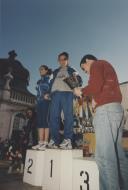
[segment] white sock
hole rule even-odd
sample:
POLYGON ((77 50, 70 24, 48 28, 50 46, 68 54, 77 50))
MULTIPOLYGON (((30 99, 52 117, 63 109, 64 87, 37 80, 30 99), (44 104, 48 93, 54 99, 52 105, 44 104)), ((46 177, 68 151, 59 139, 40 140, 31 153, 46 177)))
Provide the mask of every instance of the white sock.
POLYGON ((39 145, 43 145, 44 143, 44 141, 39 141, 38 143, 39 145))
POLYGON ((48 141, 44 141, 44 145, 47 145, 48 143, 48 141))

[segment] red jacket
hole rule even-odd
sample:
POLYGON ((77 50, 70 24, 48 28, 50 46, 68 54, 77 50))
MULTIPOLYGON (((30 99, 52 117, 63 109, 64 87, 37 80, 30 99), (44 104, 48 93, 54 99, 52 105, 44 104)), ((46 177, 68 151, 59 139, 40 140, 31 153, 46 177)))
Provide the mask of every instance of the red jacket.
POLYGON ((82 89, 83 95, 88 96, 92 96, 92 97, 95 101, 97 103, 96 107, 102 105, 109 103, 116 102, 117 102, 121 103, 122 99, 122 97, 121 93, 117 76, 115 71, 111 64, 106 61, 102 60, 97 60, 99 61, 94 61, 94 62, 91 67, 89 80, 88 82, 88 86, 82 89))

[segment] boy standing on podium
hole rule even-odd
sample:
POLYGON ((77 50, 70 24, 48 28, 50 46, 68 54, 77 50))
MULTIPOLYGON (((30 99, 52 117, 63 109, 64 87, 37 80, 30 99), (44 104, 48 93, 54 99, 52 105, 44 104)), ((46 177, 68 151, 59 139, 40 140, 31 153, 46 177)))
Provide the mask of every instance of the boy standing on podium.
POLYGON ((69 66, 69 54, 66 52, 64 52, 58 55, 58 57, 59 68, 57 68, 53 73, 53 78, 51 84, 51 96, 50 115, 50 125, 51 135, 51 139, 48 146, 50 147, 48 148, 57 148, 58 146, 63 149, 72 149, 72 145, 73 127, 73 100, 74 94, 73 96, 73 91, 64 81, 64 79, 73 75, 75 75, 78 79, 80 84, 82 83, 82 79, 81 78, 76 71, 76 70, 69 66), (64 114, 64 138, 63 142, 59 145, 59 135, 61 116, 62 110, 64 114))

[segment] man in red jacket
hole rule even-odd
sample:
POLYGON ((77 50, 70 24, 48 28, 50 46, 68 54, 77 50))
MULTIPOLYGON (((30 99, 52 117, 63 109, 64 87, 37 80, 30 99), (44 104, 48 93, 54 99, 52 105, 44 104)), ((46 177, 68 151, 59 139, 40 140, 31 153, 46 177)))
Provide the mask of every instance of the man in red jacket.
POLYGON ((97 60, 96 56, 90 55, 85 55, 82 59, 80 63, 81 68, 85 73, 89 74, 89 79, 88 84, 84 89, 76 88, 74 91, 75 95, 80 96, 82 95, 87 96, 91 96, 93 100, 93 106, 96 111, 93 122, 95 128, 96 140, 96 145, 95 158, 99 169, 100 183, 100 190, 124 190, 128 189, 128 161, 122 148, 121 142, 122 140, 122 132, 124 121, 124 112, 122 106, 121 107, 122 96, 120 91, 118 79, 115 71, 111 64, 106 61, 102 60, 97 60))

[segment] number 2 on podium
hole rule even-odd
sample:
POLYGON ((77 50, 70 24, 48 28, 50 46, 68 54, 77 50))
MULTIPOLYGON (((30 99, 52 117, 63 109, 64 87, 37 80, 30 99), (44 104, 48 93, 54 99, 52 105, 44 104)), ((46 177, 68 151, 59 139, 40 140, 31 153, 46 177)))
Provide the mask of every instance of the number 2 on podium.
POLYGON ((33 159, 29 158, 28 162, 29 164, 28 168, 27 169, 27 173, 32 174, 32 171, 29 169, 32 167, 33 163, 33 159))

